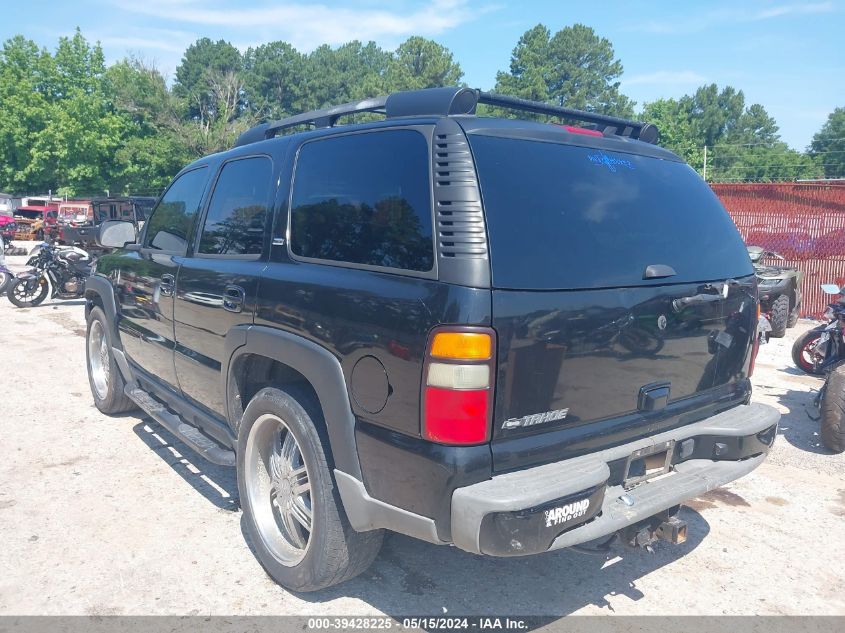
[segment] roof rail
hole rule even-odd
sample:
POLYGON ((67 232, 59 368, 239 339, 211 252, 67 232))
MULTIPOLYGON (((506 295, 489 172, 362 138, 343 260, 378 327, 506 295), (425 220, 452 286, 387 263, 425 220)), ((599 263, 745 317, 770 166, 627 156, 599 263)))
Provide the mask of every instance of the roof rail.
POLYGON ((442 116, 475 114, 478 103, 518 110, 563 117, 573 120, 588 122, 602 127, 604 133, 637 138, 648 143, 656 143, 658 134, 654 125, 507 96, 459 87, 444 87, 394 93, 388 96, 376 97, 308 112, 272 122, 260 124, 242 133, 235 143, 236 147, 272 138, 282 130, 302 125, 312 125, 317 128, 333 127, 341 117, 356 113, 367 112, 383 114, 388 118, 411 116, 442 116))
POLYGON ((478 92, 478 103, 501 107, 509 109, 563 117, 568 119, 595 124, 603 127, 602 131, 606 134, 611 134, 636 138, 647 143, 656 144, 658 137, 657 127, 652 124, 634 121, 616 117, 537 102, 515 97, 484 92, 478 92))

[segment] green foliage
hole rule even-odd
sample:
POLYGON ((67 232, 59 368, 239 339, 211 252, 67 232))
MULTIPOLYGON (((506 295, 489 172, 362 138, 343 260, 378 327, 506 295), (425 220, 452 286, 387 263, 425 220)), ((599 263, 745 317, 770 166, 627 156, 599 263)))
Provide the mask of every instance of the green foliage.
POLYGON ((845 178, 845 107, 838 107, 830 114, 826 122, 813 138, 809 152, 823 168, 825 176, 829 178, 845 178))
POLYGON ((791 149, 780 138, 777 124, 760 103, 746 107, 744 93, 730 86, 721 89, 714 83, 697 89, 694 94, 683 96, 679 100, 665 99, 645 104, 640 118, 657 125, 660 132, 660 144, 678 154, 700 172, 704 173, 704 146, 708 147, 706 176, 708 181, 772 181, 820 178, 822 174, 819 161, 813 157, 791 149))
POLYGON ((248 109, 258 118, 279 119, 302 111, 302 105, 305 95, 304 87, 306 74, 306 56, 300 53, 288 43, 279 41, 248 49, 244 57, 244 79, 245 101, 248 109))
MULTIPOLYGON (((397 91, 459 84, 464 74, 448 48, 423 37, 412 36, 391 52, 374 43, 354 41, 335 47, 323 45, 306 55, 281 40, 250 48, 242 55, 230 42, 201 38, 186 49, 171 89, 158 70, 137 59, 126 59, 106 67, 101 46, 89 43, 78 29, 71 37, 61 38, 52 53, 20 35, 4 42, 0 55, 0 189, 21 193, 51 190, 69 194, 100 195, 105 189, 115 193, 155 194, 161 191, 184 165, 201 156, 229 148, 240 133, 259 121, 281 118, 307 110, 397 91)), ((804 155, 780 141, 777 125, 760 104, 746 105, 743 92, 732 87, 711 84, 679 99, 662 99, 643 105, 642 119, 658 124, 662 143, 702 172, 707 145, 707 180, 774 180, 845 176, 845 108, 835 109, 804 155)), ((513 50, 508 70, 497 73, 495 91, 533 100, 632 118, 634 103, 619 90, 623 68, 609 41, 579 23, 554 33, 541 24, 523 33, 513 50)), ((478 113, 514 117, 516 113, 482 106, 478 113)), ((351 116, 352 121, 369 120, 377 115, 351 116)))
POLYGON ((662 99, 644 104, 640 119, 656 125, 659 131, 659 144, 671 150, 680 156, 695 169, 700 171, 703 165, 703 148, 695 140, 692 121, 677 100, 671 99, 662 99))
POLYGON ((620 92, 618 79, 624 71, 621 62, 617 59, 610 41, 597 35, 592 28, 579 24, 564 28, 552 35, 548 28, 540 24, 523 34, 512 53, 509 71, 497 73, 496 92, 557 105, 625 117, 632 116, 634 103, 620 92))
POLYGON ((433 41, 420 37, 411 37, 398 47, 387 66, 386 79, 388 91, 408 90, 440 87, 460 84, 463 72, 459 64, 454 61, 452 53, 445 47, 433 41))

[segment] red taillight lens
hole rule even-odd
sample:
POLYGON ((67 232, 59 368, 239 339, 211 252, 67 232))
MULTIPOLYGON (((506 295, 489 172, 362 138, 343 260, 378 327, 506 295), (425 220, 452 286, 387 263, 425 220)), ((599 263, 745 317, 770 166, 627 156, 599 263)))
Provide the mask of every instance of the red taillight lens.
POLYGON ((603 137, 604 135, 601 131, 567 125, 559 125, 571 133, 579 134, 598 137, 603 137))
POLYGON ((454 445, 469 445, 489 442, 490 436, 495 359, 495 331, 485 328, 440 328, 430 335, 423 380, 422 425, 422 437, 433 442, 454 445))
POLYGON ((473 444, 484 443, 489 439, 488 410, 488 390, 456 390, 428 387, 425 390, 425 422, 423 435, 426 439, 443 444, 473 444))

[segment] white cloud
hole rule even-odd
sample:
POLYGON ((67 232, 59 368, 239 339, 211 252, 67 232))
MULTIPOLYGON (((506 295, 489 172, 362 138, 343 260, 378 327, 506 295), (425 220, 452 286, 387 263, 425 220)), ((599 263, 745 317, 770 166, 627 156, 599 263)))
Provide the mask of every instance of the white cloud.
POLYGON ((769 20, 789 16, 811 15, 835 12, 837 8, 832 1, 815 3, 780 5, 755 12, 751 12, 746 9, 719 9, 698 15, 694 15, 671 21, 647 21, 640 24, 635 24, 623 29, 627 31, 660 34, 676 35, 700 32, 712 27, 769 20))
POLYGON ((650 73, 636 75, 620 80, 624 87, 639 85, 682 86, 700 86, 708 81, 706 77, 696 72, 690 70, 678 71, 671 71, 663 70, 650 73))
POLYGON ((324 4, 291 3, 256 6, 249 8, 227 6, 223 3, 204 0, 117 0, 116 6, 126 11, 165 20, 209 27, 225 27, 239 31, 245 35, 245 31, 257 31, 274 39, 283 39, 306 52, 322 44, 336 45, 353 40, 392 40, 414 34, 436 35, 473 19, 485 9, 470 9, 467 0, 432 0, 422 7, 408 10, 341 7, 324 4))
POLYGON ((750 18, 753 20, 764 20, 792 14, 809 14, 828 13, 834 11, 834 4, 831 2, 823 2, 821 3, 798 4, 777 6, 758 12, 750 18))

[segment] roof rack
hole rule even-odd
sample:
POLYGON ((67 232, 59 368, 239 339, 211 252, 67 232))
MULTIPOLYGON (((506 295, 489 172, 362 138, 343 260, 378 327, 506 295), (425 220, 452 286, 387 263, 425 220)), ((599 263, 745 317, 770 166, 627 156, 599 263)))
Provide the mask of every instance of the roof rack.
POLYGON ((658 134, 654 125, 502 95, 462 87, 445 87, 393 93, 388 96, 376 97, 308 112, 272 122, 260 124, 241 134, 235 143, 236 147, 272 138, 282 130, 303 125, 311 125, 317 128, 334 127, 341 117, 356 113, 367 112, 383 114, 388 118, 415 116, 433 116, 474 115, 478 103, 510 109, 562 117, 572 120, 595 124, 606 135, 628 136, 650 143, 656 143, 658 134))
POLYGON ((478 103, 510 109, 563 117, 572 120, 594 124, 606 134, 630 137, 653 144, 657 143, 658 131, 656 125, 606 115, 547 104, 509 96, 483 92, 478 92, 478 103))

